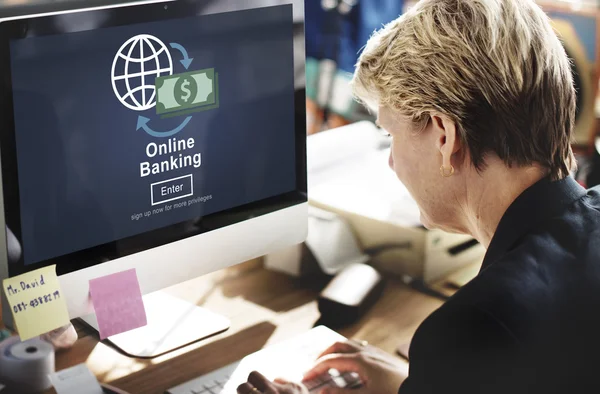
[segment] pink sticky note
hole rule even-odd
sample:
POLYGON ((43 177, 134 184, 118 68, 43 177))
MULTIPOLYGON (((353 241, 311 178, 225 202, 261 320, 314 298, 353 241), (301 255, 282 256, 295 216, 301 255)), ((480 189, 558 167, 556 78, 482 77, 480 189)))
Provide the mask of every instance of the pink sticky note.
POLYGON ((135 269, 125 271, 103 277, 90 280, 89 284, 91 296, 99 327, 100 335, 100 339, 104 339, 111 336, 147 325, 147 320, 140 288, 135 269))

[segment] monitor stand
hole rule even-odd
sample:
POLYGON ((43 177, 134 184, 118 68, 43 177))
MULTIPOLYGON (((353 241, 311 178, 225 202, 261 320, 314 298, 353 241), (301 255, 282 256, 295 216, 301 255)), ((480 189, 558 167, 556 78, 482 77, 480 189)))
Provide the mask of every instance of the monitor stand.
MULTIPOLYGON (((162 292, 157 292, 143 296, 147 319, 147 326, 109 337, 107 340, 128 356, 140 358, 153 358, 198 341, 221 333, 229 329, 230 323, 228 319, 222 316, 178 298, 169 295, 162 292)), ((95 314, 80 318, 89 326, 98 331, 98 326, 95 314)))

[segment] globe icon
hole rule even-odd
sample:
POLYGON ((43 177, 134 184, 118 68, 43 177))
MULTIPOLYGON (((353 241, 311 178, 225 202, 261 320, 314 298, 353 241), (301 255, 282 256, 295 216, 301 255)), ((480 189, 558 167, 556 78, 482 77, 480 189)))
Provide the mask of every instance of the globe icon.
POLYGON ((142 34, 131 38, 122 45, 115 57, 113 63, 111 77, 114 92, 121 103, 129 109, 137 111, 144 111, 156 106, 156 97, 155 78, 163 76, 173 75, 173 65, 171 55, 165 44, 156 37, 146 34, 142 34))

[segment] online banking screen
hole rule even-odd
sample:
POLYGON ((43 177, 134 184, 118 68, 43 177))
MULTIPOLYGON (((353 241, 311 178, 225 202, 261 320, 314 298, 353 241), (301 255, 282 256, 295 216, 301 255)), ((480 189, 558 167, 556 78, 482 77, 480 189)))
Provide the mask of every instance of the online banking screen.
POLYGON ((10 46, 24 263, 31 264, 286 193, 295 190, 294 123, 294 75, 292 9, 291 5, 241 11, 15 40, 10 46))

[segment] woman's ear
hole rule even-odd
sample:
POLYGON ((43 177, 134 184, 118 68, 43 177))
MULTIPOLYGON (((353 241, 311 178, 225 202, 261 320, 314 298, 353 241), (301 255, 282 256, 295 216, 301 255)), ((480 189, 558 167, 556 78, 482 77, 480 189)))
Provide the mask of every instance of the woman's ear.
POLYGON ((442 166, 445 168, 451 168, 452 164, 452 156, 460 150, 460 141, 458 137, 455 122, 446 116, 437 114, 431 114, 431 120, 434 132, 437 137, 436 142, 442 158, 442 166))

